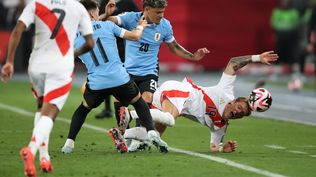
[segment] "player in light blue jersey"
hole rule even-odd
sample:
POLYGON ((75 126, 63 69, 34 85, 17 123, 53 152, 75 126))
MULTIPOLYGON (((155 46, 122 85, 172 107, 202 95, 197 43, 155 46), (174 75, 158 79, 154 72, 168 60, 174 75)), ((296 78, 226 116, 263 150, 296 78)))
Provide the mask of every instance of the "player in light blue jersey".
MULTIPOLYGON (((139 115, 140 115, 142 123, 147 130, 153 144, 162 152, 168 152, 168 148, 166 143, 160 139, 159 134, 154 129, 151 114, 150 116, 149 108, 145 101, 143 100, 137 87, 133 81, 130 78, 119 57, 115 36, 118 36, 130 40, 138 40, 142 34, 143 30, 147 25, 147 21, 143 19, 139 20, 138 25, 133 32, 122 29, 110 21, 97 21, 99 17, 99 12, 98 3, 93 0, 81 0, 81 2, 88 11, 91 19, 94 33, 93 37, 95 41, 95 47, 88 54, 80 55, 79 57, 86 66, 87 70, 87 82, 83 101, 76 110, 73 115, 67 140, 62 150, 63 153, 71 153, 74 148, 74 141, 82 126, 89 112, 101 104, 106 96, 112 95, 121 102, 125 106, 132 104, 139 115)), ((123 139, 120 133, 117 129, 111 129, 110 133, 117 148, 121 153, 127 152, 127 148, 123 139)), ((75 42, 75 47, 79 46, 84 42, 82 36, 78 32, 75 42)), ((108 13, 112 13, 115 8, 115 0, 110 0, 108 4, 109 9, 108 13)))
MULTIPOLYGON (((167 0, 143 0, 143 12, 128 12, 117 16, 113 16, 106 18, 127 29, 132 30, 136 28, 138 20, 143 16, 148 21, 149 25, 146 29, 144 29, 142 37, 137 41, 126 41, 126 46, 125 61, 124 65, 131 76, 139 88, 145 101, 150 105, 152 101, 153 94, 157 87, 159 70, 158 55, 161 44, 165 42, 172 53, 173 53, 180 57, 193 61, 197 61, 203 58, 210 51, 206 48, 199 48, 196 52, 192 53, 188 51, 179 44, 177 42, 173 35, 172 27, 169 21, 163 17, 167 4, 167 0)), ((114 105, 116 118, 118 119, 118 110, 120 110, 121 104, 115 101, 114 105)))

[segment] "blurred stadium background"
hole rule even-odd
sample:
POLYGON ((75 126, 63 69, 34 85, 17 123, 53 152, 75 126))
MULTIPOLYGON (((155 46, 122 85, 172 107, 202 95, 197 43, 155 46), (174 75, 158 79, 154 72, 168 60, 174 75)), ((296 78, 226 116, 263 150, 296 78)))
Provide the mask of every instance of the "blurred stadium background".
MULTIPOLYGON (((174 34, 178 42, 191 51, 195 51, 196 49, 204 46, 209 48, 211 52, 206 58, 197 63, 186 61, 170 53, 165 45, 163 44, 159 55, 161 71, 172 72, 194 72, 220 70, 225 66, 231 57, 238 55, 258 53, 275 48, 274 32, 270 24, 270 19, 272 11, 278 4, 278 0, 240 0, 236 1, 222 0, 199 0, 195 1, 189 0, 180 0, 182 1, 169 0, 167 10, 166 8, 165 17, 170 20, 173 26, 174 34)), ((0 38, 1 42, 0 49, 0 64, 5 60, 7 43, 10 33, 25 4, 31 0, 1 0, 0 9, 0 38)), ((31 50, 32 42, 32 28, 24 36, 19 48, 15 66, 17 72, 22 72, 26 70, 28 57, 31 50)), ((307 3, 308 0, 290 0, 295 2, 296 6, 299 10, 303 8, 308 8, 307 3)), ((133 0, 141 10, 141 0, 133 0)), ((312 73, 313 68, 309 68, 309 73, 312 73)))

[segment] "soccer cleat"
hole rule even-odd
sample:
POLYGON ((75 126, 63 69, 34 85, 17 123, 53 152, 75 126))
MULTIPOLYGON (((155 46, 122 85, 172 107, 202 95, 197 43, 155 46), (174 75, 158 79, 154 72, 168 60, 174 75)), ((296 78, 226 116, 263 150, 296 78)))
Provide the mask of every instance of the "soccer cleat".
POLYGON ((124 106, 120 107, 120 117, 119 128, 123 135, 128 126, 130 121, 131 116, 130 115, 129 111, 127 107, 122 107, 124 106))
POLYGON ((120 131, 116 128, 111 128, 109 132, 109 134, 114 143, 114 144, 116 148, 120 153, 124 153, 127 152, 127 147, 125 143, 124 137, 121 135, 120 131))
POLYGON ((48 160, 44 157, 42 157, 40 161, 40 168, 43 172, 48 173, 53 171, 53 167, 50 160, 48 160))
POLYGON ((64 145, 61 150, 61 152, 65 154, 69 154, 73 152, 75 143, 75 141, 71 139, 67 138, 67 139, 64 145))
POLYGON ((149 146, 147 142, 140 141, 133 139, 131 139, 131 142, 129 146, 128 147, 128 152, 131 152, 144 151, 148 148, 149 148, 149 146))
POLYGON ((72 153, 74 148, 70 146, 64 145, 61 150, 62 153, 67 154, 71 154, 72 153))
POLYGON ((168 147, 167 143, 162 140, 159 135, 155 130, 151 130, 149 131, 148 132, 148 136, 152 144, 158 148, 161 153, 167 153, 168 151, 168 147))
POLYGON ((24 170, 25 176, 30 177, 36 177, 36 169, 34 165, 34 156, 31 151, 29 147, 25 147, 21 149, 20 154, 21 157, 24 161, 24 170))

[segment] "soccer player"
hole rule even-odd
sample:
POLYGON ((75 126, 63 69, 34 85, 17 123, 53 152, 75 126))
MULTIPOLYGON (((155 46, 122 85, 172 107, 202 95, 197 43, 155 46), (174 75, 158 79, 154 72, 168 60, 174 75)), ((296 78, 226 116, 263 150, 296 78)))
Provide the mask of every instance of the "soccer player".
MULTIPOLYGON (((155 111, 151 110, 152 116, 156 123, 156 128, 159 132, 162 135, 166 128, 166 125, 173 126, 177 117, 182 116, 187 117, 202 124, 207 126, 210 130, 211 134, 210 147, 210 152, 233 152, 237 147, 237 142, 230 140, 222 146, 221 143, 228 125, 228 121, 232 119, 239 119, 245 116, 249 116, 252 110, 256 110, 251 100, 255 98, 263 96, 266 94, 268 95, 262 99, 259 105, 266 109, 270 107, 272 100, 270 93, 264 89, 259 89, 261 95, 250 95, 254 98, 239 97, 234 100, 234 84, 236 77, 236 71, 248 64, 254 62, 259 62, 270 65, 270 64, 278 59, 278 55, 272 51, 268 51, 258 55, 250 55, 231 58, 222 75, 221 79, 217 85, 209 87, 204 87, 194 84, 190 79, 186 78, 181 82, 177 81, 166 81, 158 88, 153 97, 153 105, 157 108, 155 111), (164 112, 159 112, 160 109, 164 112)), ((143 130, 139 128, 127 129, 124 136, 127 139, 138 137, 142 137, 146 139, 142 132, 143 130)), ((128 146, 129 151, 134 151, 144 146, 142 144, 132 145, 132 144, 128 146)), ((132 118, 137 118, 137 114, 135 112, 131 111, 132 118)), ((129 118, 129 114, 126 114, 125 118, 129 118)))
POLYGON ((32 86, 32 90, 37 99, 37 111, 35 115, 33 134, 28 147, 22 148, 20 153, 24 162, 25 176, 36 177, 36 169, 34 165, 34 158, 38 149, 40 153, 40 167, 43 172, 51 172, 53 168, 50 161, 50 157, 48 153, 48 148, 49 136, 53 127, 53 123, 59 112, 62 108, 68 96, 72 83, 72 78, 74 66, 74 58, 92 49, 94 45, 92 35, 93 31, 88 14, 84 7, 79 3, 74 0, 37 0, 29 3, 25 8, 11 34, 9 43, 7 60, 1 71, 2 81, 6 82, 11 79, 14 72, 14 57, 16 49, 21 37, 22 32, 33 23, 35 24, 35 42, 29 63, 28 72, 32 86), (75 36, 78 29, 84 37, 85 41, 74 51, 73 45, 75 36))
MULTIPOLYGON (((120 14, 127 11, 131 11, 138 12, 139 10, 134 0, 119 0, 121 1, 116 1, 116 8, 113 14, 120 14)), ((94 117, 99 119, 107 117, 108 118, 113 116, 113 114, 111 108, 111 103, 110 105, 111 100, 110 96, 106 98, 105 97, 104 104, 105 106, 103 110, 98 114, 94 117)), ((122 62, 124 63, 125 59, 125 43, 124 39, 117 37, 116 40, 118 48, 119 55, 122 62)), ((106 8, 105 8, 108 3, 109 0, 101 0, 100 5, 100 14, 104 14, 106 8)))
MULTIPOLYGON (((81 2, 87 10, 90 16, 94 32, 93 36, 96 42, 94 49, 88 53, 80 56, 79 57, 86 66, 88 71, 88 75, 86 87, 84 94, 84 99, 77 109, 74 113, 72 119, 69 132, 68 137, 62 149, 62 153, 69 153, 73 152, 75 139, 81 128, 89 112, 101 104, 107 95, 112 95, 117 99, 125 106, 132 104, 137 112, 143 125, 148 133, 148 136, 152 143, 162 152, 168 152, 168 148, 167 143, 160 139, 159 134, 154 129, 152 118, 150 114, 148 105, 146 103, 141 97, 140 93, 136 85, 130 78, 119 57, 115 36, 131 40, 138 40, 147 24, 147 20, 140 19, 136 28, 133 32, 121 28, 110 21, 97 21, 99 18, 99 12, 98 3, 93 0, 82 0, 81 2)), ((117 149, 122 153, 128 151, 119 132, 115 129, 111 129, 110 134, 115 137, 114 141, 117 149)), ((83 37, 78 33, 75 42, 75 48, 79 46, 83 43, 83 37)), ((115 9, 115 0, 110 0, 108 3, 110 15, 115 9)))
MULTIPOLYGON (((139 88, 143 98, 151 106, 153 94, 157 88, 159 68, 158 61, 158 55, 161 44, 165 42, 172 53, 173 53, 180 57, 193 61, 197 61, 203 58, 210 51, 205 48, 201 48, 192 54, 192 53, 188 51, 179 44, 174 37, 172 27, 169 21, 164 18, 164 13, 167 6, 167 0, 143 0, 143 12, 127 12, 117 16, 111 16, 107 18, 101 15, 101 19, 107 19, 112 21, 126 29, 131 30, 135 29, 140 18, 144 17, 146 19, 150 26, 145 29, 141 38, 136 41, 126 41, 125 56, 125 61, 124 65, 131 76, 139 88)), ((119 102, 115 102, 114 104, 116 120, 119 122, 119 114, 121 105, 119 102)))

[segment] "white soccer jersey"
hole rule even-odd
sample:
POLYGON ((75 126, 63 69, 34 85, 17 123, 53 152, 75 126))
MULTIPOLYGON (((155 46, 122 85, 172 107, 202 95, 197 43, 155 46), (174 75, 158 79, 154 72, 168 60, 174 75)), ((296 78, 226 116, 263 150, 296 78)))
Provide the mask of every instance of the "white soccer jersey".
POLYGON ((28 3, 19 19, 21 21, 28 27, 30 24, 35 23, 35 41, 34 46, 29 63, 29 69, 46 72, 46 73, 53 72, 60 72, 72 70, 74 66, 74 50, 73 48, 76 32, 78 28, 82 35, 92 34, 93 33, 89 15, 85 8, 78 2, 74 0, 38 0, 28 3))
POLYGON ((217 85, 210 87, 203 87, 196 85, 190 80, 186 77, 182 82, 174 81, 168 81, 162 84, 157 90, 154 94, 153 105, 160 109, 161 109, 161 100, 162 96, 167 96, 170 101, 176 106, 180 114, 187 115, 204 125, 208 126, 211 131, 211 143, 218 144, 220 143, 223 136, 224 136, 227 125, 221 118, 223 114, 224 109, 228 102, 232 101, 234 98, 233 89, 236 76, 226 75, 228 74, 223 73, 222 77, 217 85), (220 116, 218 117, 216 116, 217 112, 220 116))

